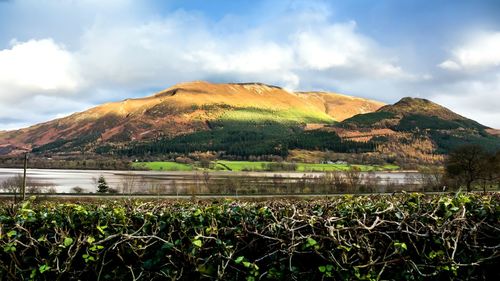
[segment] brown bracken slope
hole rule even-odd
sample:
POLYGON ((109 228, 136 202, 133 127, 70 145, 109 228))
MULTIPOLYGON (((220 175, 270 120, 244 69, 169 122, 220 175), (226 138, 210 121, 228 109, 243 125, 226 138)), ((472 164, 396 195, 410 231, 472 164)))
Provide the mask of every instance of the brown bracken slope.
POLYGON ((62 118, 14 131, 0 132, 0 154, 13 154, 22 149, 28 149, 57 141, 74 140, 91 141, 101 143, 116 143, 150 139, 161 136, 172 136, 210 129, 210 122, 231 110, 248 108, 276 112, 293 112, 295 120, 303 118, 304 124, 314 120, 327 123, 343 120, 357 114, 375 111, 384 105, 380 102, 333 93, 319 92, 290 92, 279 87, 256 83, 217 84, 198 81, 197 82, 181 83, 148 97, 108 103, 62 118))

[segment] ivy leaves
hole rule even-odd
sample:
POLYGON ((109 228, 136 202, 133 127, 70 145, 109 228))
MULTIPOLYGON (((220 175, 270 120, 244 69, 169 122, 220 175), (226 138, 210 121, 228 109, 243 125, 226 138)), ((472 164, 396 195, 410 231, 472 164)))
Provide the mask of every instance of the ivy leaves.
POLYGON ((499 260, 496 245, 500 244, 498 221, 500 214, 500 194, 463 194, 431 196, 416 194, 403 194, 388 197, 378 196, 346 196, 317 200, 292 200, 246 201, 224 200, 220 202, 203 201, 195 203, 184 201, 146 202, 142 201, 98 202, 79 204, 52 202, 37 204, 26 202, 13 211, 6 206, 0 207, 0 262, 7 266, 0 270, 0 280, 8 279, 53 280, 62 274, 69 279, 94 280, 102 269, 102 280, 133 279, 132 274, 146 280, 183 279, 193 280, 202 278, 232 280, 281 280, 291 277, 301 280, 336 279, 374 280, 380 279, 422 279, 420 273, 441 279, 489 277, 496 273, 488 270, 499 260))

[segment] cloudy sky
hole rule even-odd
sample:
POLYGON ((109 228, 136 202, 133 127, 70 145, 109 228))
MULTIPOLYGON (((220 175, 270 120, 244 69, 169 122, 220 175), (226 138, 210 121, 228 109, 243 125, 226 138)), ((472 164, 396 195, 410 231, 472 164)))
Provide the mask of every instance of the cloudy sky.
POLYGON ((182 81, 203 80, 215 82, 234 82, 257 81, 281 86, 291 90, 327 90, 393 103, 405 96, 429 98, 459 113, 489 126, 500 128, 500 1, 425 0, 355 0, 333 1, 291 0, 272 1, 242 0, 175 0, 169 1, 133 0, 0 0, 0 130, 18 128, 59 117, 105 102, 144 96, 182 81))

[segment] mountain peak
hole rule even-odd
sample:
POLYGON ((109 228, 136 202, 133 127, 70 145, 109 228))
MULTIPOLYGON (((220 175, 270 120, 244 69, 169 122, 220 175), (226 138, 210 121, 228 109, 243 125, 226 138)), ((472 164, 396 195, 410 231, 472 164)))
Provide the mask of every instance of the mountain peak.
POLYGON ((243 91, 252 91, 260 93, 265 92, 269 92, 275 90, 285 90, 278 86, 265 84, 258 82, 230 83, 213 83, 205 81, 193 81, 191 82, 185 82, 176 84, 173 86, 159 92, 154 95, 154 97, 161 97, 172 96, 181 93, 203 94, 212 93, 237 93, 243 91))
POLYGON ((400 115, 416 114, 429 116, 433 116, 441 118, 445 120, 465 120, 466 118, 444 107, 429 100, 420 98, 404 97, 394 104, 381 107, 378 111, 383 112, 389 112, 400 115))
POLYGON ((240 83, 227 83, 230 85, 248 86, 260 87, 264 87, 278 89, 282 89, 284 88, 274 85, 272 85, 259 82, 244 82, 240 83))
POLYGON ((410 97, 404 97, 394 104, 417 104, 415 103, 422 104, 430 104, 434 103, 427 99, 410 97))

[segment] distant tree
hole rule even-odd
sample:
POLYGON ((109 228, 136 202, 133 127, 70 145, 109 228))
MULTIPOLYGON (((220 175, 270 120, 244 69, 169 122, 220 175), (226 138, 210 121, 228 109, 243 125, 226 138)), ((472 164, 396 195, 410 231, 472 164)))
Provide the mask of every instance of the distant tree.
POLYGON ((348 186, 351 190, 353 192, 357 191, 358 187, 359 187, 363 180, 363 176, 359 167, 349 167, 351 168, 343 172, 343 174, 346 180, 346 182, 348 186))
POLYGON ((467 191, 471 191, 474 184, 484 177, 484 174, 486 170, 486 163, 487 155, 484 149, 478 145, 466 145, 457 148, 450 153, 445 164, 446 172, 447 177, 457 180, 461 184, 465 184, 467 191))
POLYGON ((115 188, 109 188, 108 191, 108 193, 113 194, 118 194, 119 192, 119 190, 115 188))
POLYGON ((17 175, 3 181, 0 185, 0 189, 6 192, 14 193, 16 194, 20 192, 22 185, 23 179, 22 175, 17 175))
POLYGON ((109 190, 109 186, 106 181, 104 177, 104 176, 101 175, 98 180, 97 183, 97 192, 100 193, 107 193, 109 190))
POLYGON ((423 191, 427 190, 428 191, 433 191, 442 190, 443 186, 445 185, 444 182, 444 172, 442 168, 436 167, 431 167, 433 166, 429 167, 421 167, 417 170, 419 171, 418 175, 423 191))
POLYGON ((140 178, 135 174, 131 172, 128 173, 122 177, 121 182, 121 189, 122 193, 126 194, 130 194, 134 193, 139 185, 139 182, 140 178))
POLYGON ((73 187, 71 190, 73 191, 71 192, 78 193, 82 193, 86 190, 84 188, 77 186, 73 187))
POLYGON ((484 171, 482 175, 483 175, 483 190, 486 191, 486 186, 489 182, 490 186, 492 186, 496 185, 498 189, 499 187, 500 189, 500 152, 499 150, 496 154, 488 155, 484 161, 484 171))

